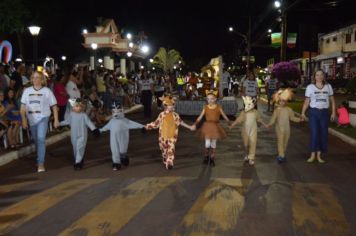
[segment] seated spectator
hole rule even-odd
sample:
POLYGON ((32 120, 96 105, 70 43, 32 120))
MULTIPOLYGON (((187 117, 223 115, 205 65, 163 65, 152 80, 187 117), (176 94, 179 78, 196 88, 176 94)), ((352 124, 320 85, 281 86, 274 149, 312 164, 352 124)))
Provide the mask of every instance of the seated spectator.
POLYGON ((16 101, 14 89, 9 89, 6 94, 5 98, 4 105, 6 109, 7 110, 6 115, 9 121, 9 125, 7 133, 8 139, 9 144, 12 149, 19 147, 21 145, 19 139, 19 129, 21 122, 21 117, 19 112, 19 108, 16 101))
POLYGON ((345 101, 343 103, 339 105, 337 110, 338 116, 338 127, 345 127, 349 126, 350 122, 349 114, 347 109, 347 105, 345 101))

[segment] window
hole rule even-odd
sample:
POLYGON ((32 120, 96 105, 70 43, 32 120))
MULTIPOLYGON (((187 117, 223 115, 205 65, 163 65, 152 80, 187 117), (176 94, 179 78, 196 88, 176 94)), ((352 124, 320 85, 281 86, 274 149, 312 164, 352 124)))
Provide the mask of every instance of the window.
POLYGON ((333 42, 336 42, 337 40, 337 36, 334 36, 333 38, 333 42))
POLYGON ((346 44, 351 43, 351 34, 346 34, 345 42, 346 44))
POLYGON ((330 43, 330 39, 329 37, 326 41, 327 45, 328 44, 330 43))

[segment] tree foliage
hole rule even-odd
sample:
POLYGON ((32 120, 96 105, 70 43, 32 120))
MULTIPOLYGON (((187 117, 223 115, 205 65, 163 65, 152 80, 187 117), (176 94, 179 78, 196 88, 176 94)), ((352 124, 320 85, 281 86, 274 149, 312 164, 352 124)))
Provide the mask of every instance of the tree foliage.
POLYGON ((181 59, 182 61, 182 58, 179 52, 173 49, 172 49, 168 51, 165 49, 167 48, 161 47, 155 55, 153 59, 154 59, 154 62, 153 63, 158 67, 162 69, 165 73, 170 71, 173 70, 174 65, 178 64, 181 59))
POLYGON ((16 32, 22 32, 25 28, 25 21, 28 16, 29 18, 29 12, 28 10, 21 0, 1 0, 0 3, 0 33, 6 34, 10 34, 16 32))

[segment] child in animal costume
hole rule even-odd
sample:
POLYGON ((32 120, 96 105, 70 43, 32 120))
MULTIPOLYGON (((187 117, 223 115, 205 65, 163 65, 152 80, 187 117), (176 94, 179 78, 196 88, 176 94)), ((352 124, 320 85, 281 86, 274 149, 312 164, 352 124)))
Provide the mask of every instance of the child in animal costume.
POLYGON ((121 106, 114 103, 112 111, 112 116, 109 122, 105 126, 100 129, 100 132, 104 132, 110 130, 110 146, 112 154, 112 160, 113 164, 112 166, 114 171, 121 169, 121 164, 125 166, 129 166, 129 159, 127 155, 127 151, 129 142, 129 129, 139 129, 144 127, 143 125, 130 120, 124 117, 123 109, 121 109, 121 106))
POLYGON ((291 89, 281 89, 275 93, 274 92, 273 98, 274 102, 279 105, 274 111, 270 121, 267 126, 270 127, 275 123, 275 130, 277 137, 277 142, 278 154, 277 159, 278 163, 282 163, 286 161, 285 153, 290 135, 290 120, 295 122, 299 122, 302 120, 295 116, 293 110, 287 106, 288 101, 292 99, 293 93, 291 89))
POLYGON ((87 128, 88 126, 92 130, 95 136, 99 136, 99 130, 95 126, 88 116, 84 111, 84 106, 81 99, 77 98, 78 99, 69 99, 69 102, 72 108, 72 110, 69 114, 64 121, 60 122, 60 125, 63 126, 70 125, 71 129, 71 142, 73 147, 74 159, 75 157, 74 169, 77 170, 82 169, 84 161, 83 160, 84 155, 86 146, 88 133, 87 128))
POLYGON ((265 127, 266 125, 261 118, 259 112, 255 108, 255 99, 248 96, 244 97, 243 95, 244 109, 236 119, 230 127, 231 130, 235 125, 242 123, 242 128, 241 133, 243 141, 244 146, 246 151, 246 155, 244 161, 249 163, 249 165, 253 166, 255 162, 255 158, 257 138, 257 122, 262 123, 265 127))
POLYGON ((182 120, 178 114, 174 112, 174 106, 175 102, 172 96, 164 96, 159 98, 162 102, 164 106, 164 111, 160 113, 155 121, 145 125, 145 129, 149 130, 151 129, 155 129, 159 128, 159 146, 162 153, 163 163, 167 169, 172 169, 174 164, 175 154, 175 145, 177 141, 178 135, 178 127, 181 125, 186 128, 194 131, 196 127, 188 125, 184 122, 182 120))
POLYGON ((203 110, 197 119, 195 125, 199 123, 204 115, 206 120, 203 124, 201 128, 198 133, 199 133, 201 138, 205 139, 205 156, 204 163, 215 166, 215 156, 216 144, 218 139, 222 139, 226 137, 226 133, 224 129, 220 126, 219 121, 221 115, 227 122, 231 122, 230 121, 224 112, 220 105, 216 104, 218 91, 214 90, 207 90, 206 92, 207 96, 207 100, 208 104, 204 106, 203 110))

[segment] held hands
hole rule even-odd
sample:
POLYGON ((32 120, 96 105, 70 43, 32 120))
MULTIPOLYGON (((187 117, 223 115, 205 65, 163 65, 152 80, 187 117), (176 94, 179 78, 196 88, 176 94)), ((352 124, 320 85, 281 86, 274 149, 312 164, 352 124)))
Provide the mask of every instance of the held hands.
POLYGON ((197 130, 196 129, 196 125, 194 124, 190 126, 190 130, 193 131, 197 130))
POLYGON ((307 120, 307 116, 306 118, 305 114, 301 114, 301 118, 300 116, 301 121, 306 121, 307 120))
POLYGON ((55 119, 53 125, 55 129, 56 127, 56 130, 59 126, 59 121, 55 119))

